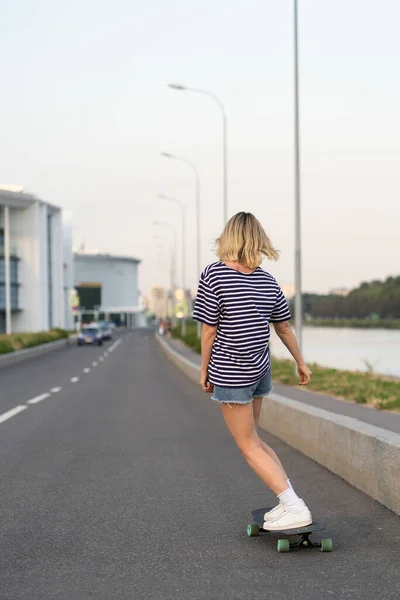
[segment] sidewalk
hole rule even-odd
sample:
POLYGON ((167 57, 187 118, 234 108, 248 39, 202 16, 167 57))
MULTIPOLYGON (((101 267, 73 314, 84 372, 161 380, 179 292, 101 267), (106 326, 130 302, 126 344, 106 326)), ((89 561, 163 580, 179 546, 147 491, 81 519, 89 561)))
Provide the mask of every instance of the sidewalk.
MULTIPOLYGON (((301 402, 308 405, 326 410, 334 413, 351 417, 365 423, 400 434, 400 413, 395 413, 383 411, 359 404, 354 404, 345 400, 340 400, 326 395, 305 391, 300 388, 295 388, 278 384, 274 384, 274 392, 279 395, 301 402)), ((200 355, 187 346, 181 340, 162 338, 178 352, 188 360, 200 367, 201 361, 200 355)))

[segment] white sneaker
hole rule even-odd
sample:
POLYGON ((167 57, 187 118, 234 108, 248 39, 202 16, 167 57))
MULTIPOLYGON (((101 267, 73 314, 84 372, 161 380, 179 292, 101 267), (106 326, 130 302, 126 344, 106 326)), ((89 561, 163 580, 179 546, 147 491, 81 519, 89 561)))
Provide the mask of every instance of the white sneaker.
POLYGON ((307 526, 312 524, 312 515, 306 505, 304 508, 299 514, 292 513, 285 508, 284 513, 270 521, 264 522, 263 529, 270 531, 281 531, 303 527, 307 526))
POLYGON ((264 521, 267 522, 274 520, 281 516, 285 511, 285 510, 284 506, 280 503, 279 504, 264 514, 264 521))

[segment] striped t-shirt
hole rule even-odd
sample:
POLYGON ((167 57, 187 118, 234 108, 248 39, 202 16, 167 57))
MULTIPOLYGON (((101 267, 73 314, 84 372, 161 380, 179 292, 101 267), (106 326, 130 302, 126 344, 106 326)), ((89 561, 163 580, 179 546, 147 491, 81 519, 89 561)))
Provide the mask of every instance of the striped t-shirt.
POLYGON ((218 326, 209 366, 209 380, 212 384, 225 387, 246 387, 258 382, 271 368, 269 348, 270 330, 269 322, 288 321, 291 317, 287 302, 276 280, 260 267, 248 274, 242 273, 227 266, 222 262, 216 262, 206 267, 201 275, 193 315, 194 319, 212 326, 218 326))

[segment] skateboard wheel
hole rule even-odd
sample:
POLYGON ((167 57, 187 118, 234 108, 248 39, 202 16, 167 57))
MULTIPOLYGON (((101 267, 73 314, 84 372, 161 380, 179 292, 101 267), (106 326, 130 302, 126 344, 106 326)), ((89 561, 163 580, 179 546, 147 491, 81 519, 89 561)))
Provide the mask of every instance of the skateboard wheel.
POLYGON ((332 539, 328 538, 326 539, 321 539, 321 552, 331 552, 332 550, 332 539))
POLYGON ((290 545, 289 540, 285 539, 278 539, 277 546, 277 550, 279 553, 284 552, 289 552, 290 550, 290 545))
POLYGON ((247 535, 248 537, 259 536, 259 526, 255 523, 251 524, 250 523, 247 527, 247 535))

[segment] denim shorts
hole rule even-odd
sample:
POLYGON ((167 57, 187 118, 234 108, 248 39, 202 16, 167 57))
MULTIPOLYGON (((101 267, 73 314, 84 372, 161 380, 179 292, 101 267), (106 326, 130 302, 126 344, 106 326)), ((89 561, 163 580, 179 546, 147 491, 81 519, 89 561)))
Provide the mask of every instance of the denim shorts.
POLYGON ((214 385, 214 390, 212 399, 220 403, 237 404, 247 404, 253 401, 254 398, 263 397, 268 396, 272 389, 272 377, 270 369, 258 382, 250 386, 238 388, 218 386, 219 385, 214 385))

